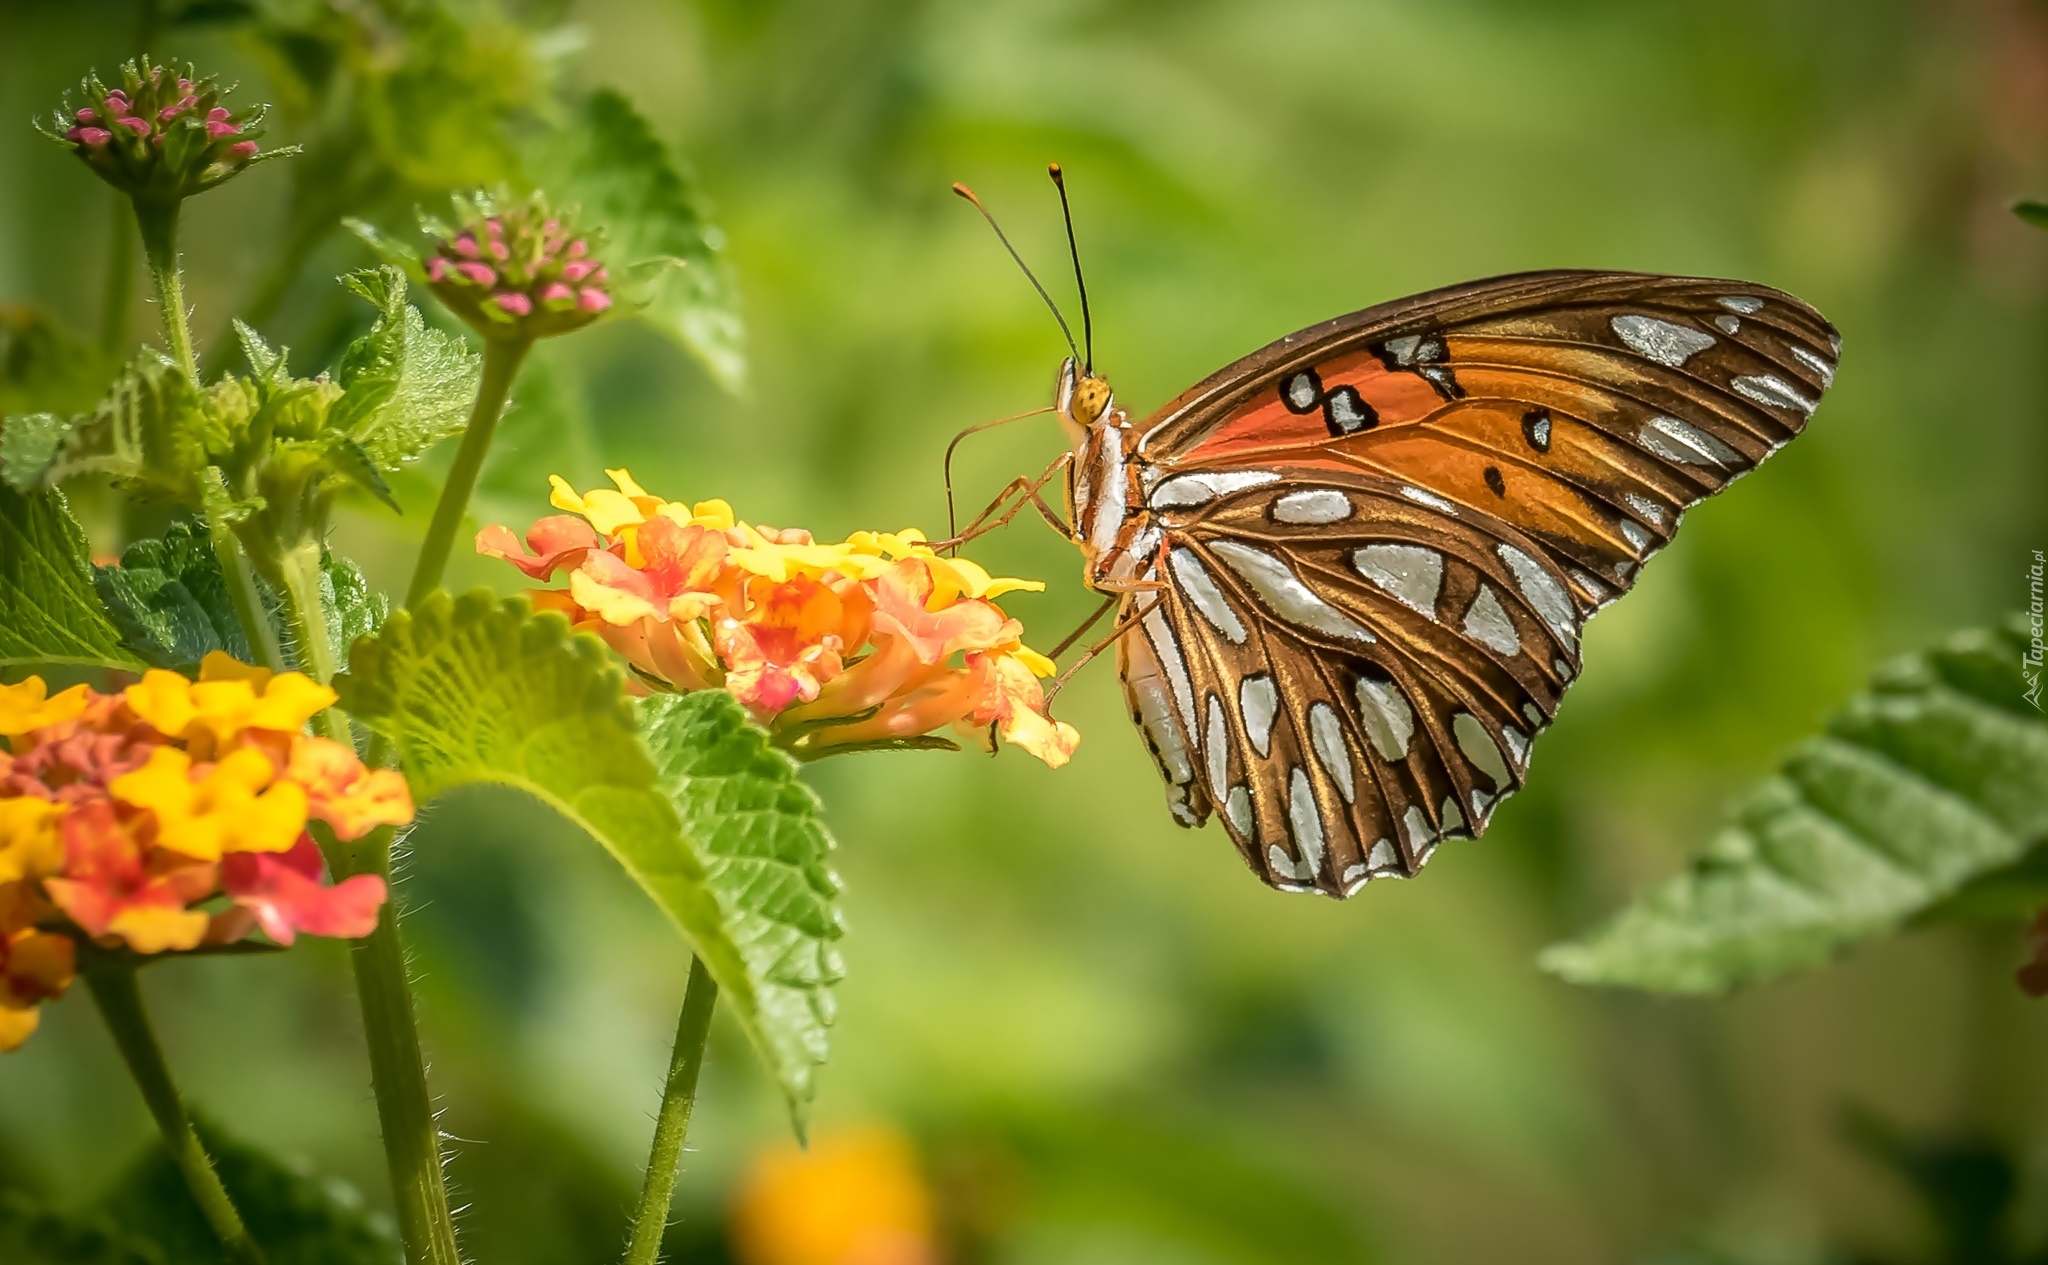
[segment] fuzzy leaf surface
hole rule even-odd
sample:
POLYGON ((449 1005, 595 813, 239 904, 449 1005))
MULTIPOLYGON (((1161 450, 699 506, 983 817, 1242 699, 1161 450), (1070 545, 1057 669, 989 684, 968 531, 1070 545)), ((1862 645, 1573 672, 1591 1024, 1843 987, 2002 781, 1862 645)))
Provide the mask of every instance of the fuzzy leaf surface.
POLYGON ((1785 761, 1780 772, 1735 802, 1732 821, 1686 871, 1647 892, 1601 928, 1542 954, 1544 968, 1576 983, 1627 986, 1673 993, 1716 993, 1823 962, 1858 942, 1886 935, 1931 912, 1979 879, 2012 867, 2048 837, 2048 720, 2027 700, 2021 666, 2028 639, 2020 625, 1961 634, 1936 649, 1896 661, 1785 761))
POLYGON ((125 369, 93 413, 67 419, 47 414, 10 418, 0 440, 0 472, 15 489, 53 486, 76 474, 97 473, 177 501, 191 498, 194 478, 208 463, 208 450, 224 446, 225 436, 181 371, 156 351, 144 351, 125 369))
POLYGON ((835 1017, 833 988, 844 975, 837 943, 844 930, 837 903, 839 881, 828 865, 833 842, 823 823, 819 801, 800 778, 796 761, 776 747, 729 693, 711 690, 646 699, 639 706, 641 725, 659 777, 707 873, 756 990, 762 1028, 774 1051, 774 1069, 794 1101, 810 1098, 814 1066, 824 1062, 829 1052, 827 1029, 835 1017))
POLYGON ((336 375, 343 392, 330 408, 327 424, 353 439, 376 467, 389 470, 415 459, 433 444, 464 430, 481 371, 481 360, 457 337, 428 327, 418 311, 405 301, 407 286, 403 272, 389 265, 350 274, 343 284, 377 308, 380 315, 369 331, 347 348, 336 375))
POLYGON ((122 644, 121 633, 101 606, 95 590, 88 545, 61 493, 51 489, 26 494, 0 486, 0 666, 64 664, 134 670, 143 666, 122 644))
POLYGON ((492 784, 524 792, 553 808, 604 846, 703 958, 731 1009, 772 1069, 777 1066, 779 1044, 768 1035, 757 989, 702 862, 690 843, 641 736, 622 673, 599 640, 573 632, 564 617, 480 590, 457 598, 438 592, 412 610, 395 612, 375 635, 354 644, 348 671, 333 682, 348 713, 392 741, 417 801, 423 804, 461 785, 492 784))

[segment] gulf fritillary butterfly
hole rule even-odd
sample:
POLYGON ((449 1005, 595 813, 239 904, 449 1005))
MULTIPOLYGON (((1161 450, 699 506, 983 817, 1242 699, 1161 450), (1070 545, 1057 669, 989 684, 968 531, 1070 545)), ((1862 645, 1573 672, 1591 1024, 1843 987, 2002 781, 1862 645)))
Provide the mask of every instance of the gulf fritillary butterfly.
POLYGON ((1217 814, 1251 869, 1274 888, 1349 896, 1376 876, 1414 876, 1445 838, 1477 835, 1525 778, 1531 748, 1579 671, 1583 621, 1630 588, 1642 565, 1671 539, 1684 512, 1762 462, 1802 430, 1832 378, 1841 340, 1824 317, 1791 295, 1749 283, 1620 272, 1544 271, 1466 283, 1366 309, 1289 335, 1210 376, 1140 423, 1132 423, 1104 379, 1070 357, 1059 374, 1055 407, 1071 438, 1066 495, 1089 586, 1118 600, 1118 660, 1127 702, 1165 780, 1173 818, 1192 828, 1217 814))

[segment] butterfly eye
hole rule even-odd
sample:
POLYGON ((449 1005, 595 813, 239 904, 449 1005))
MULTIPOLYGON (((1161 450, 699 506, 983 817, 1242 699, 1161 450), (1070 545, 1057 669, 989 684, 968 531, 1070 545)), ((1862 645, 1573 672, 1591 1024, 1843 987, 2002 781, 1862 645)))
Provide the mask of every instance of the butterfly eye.
POLYGON ((1071 404, 1071 415, 1074 421, 1083 425, 1089 425, 1099 418, 1108 405, 1112 393, 1106 379, 1091 376, 1083 378, 1075 388, 1071 404))

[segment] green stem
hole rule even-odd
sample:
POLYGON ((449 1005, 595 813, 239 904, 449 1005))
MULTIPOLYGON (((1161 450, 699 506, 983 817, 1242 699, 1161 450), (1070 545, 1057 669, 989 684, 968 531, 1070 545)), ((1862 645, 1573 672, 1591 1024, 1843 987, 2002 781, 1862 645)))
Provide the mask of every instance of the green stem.
POLYGON ((640 1198, 624 1260, 625 1265, 655 1265, 666 1230, 718 989, 700 958, 693 958, 640 1198))
POLYGON ((167 1067, 143 1005, 133 967, 122 966, 88 972, 86 978, 94 1000, 122 1056, 162 1134, 168 1152, 211 1228, 226 1248, 230 1260, 246 1265, 261 1265, 263 1254, 252 1238, 193 1129, 167 1067))
MULTIPOLYGON (((435 1121, 403 947, 399 936, 397 902, 390 899, 371 935, 351 943, 351 955, 388 1169, 391 1176, 400 1233, 410 1265, 461 1265, 442 1165, 441 1136, 435 1121)), ((337 880, 359 874, 376 874, 389 882, 392 829, 381 826, 353 844, 337 846, 332 853, 337 880)))
POLYGON ((180 203, 175 200, 160 202, 137 198, 132 202, 146 258, 157 293, 166 343, 173 357, 196 389, 200 382, 182 290, 182 277, 178 262, 177 237, 180 203))
MULTIPOLYGON (((253 568, 232 527, 211 507, 206 513, 209 541, 222 571, 230 602, 247 641, 253 662, 277 672, 285 669, 284 656, 274 628, 264 609, 253 568)), ((200 502, 207 507, 230 498, 223 473, 216 467, 209 467, 198 476, 201 481, 200 502)))
POLYGON ((530 337, 486 340, 481 378, 470 421, 428 527, 405 599, 409 609, 440 586, 470 499, 517 373, 532 344, 530 337))

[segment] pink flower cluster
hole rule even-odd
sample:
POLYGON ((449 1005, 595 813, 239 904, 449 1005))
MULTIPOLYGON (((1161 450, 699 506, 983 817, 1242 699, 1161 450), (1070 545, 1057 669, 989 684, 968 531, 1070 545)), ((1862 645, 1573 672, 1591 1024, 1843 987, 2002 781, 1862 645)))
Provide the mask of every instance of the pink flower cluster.
POLYGON ((593 256, 590 241, 576 232, 569 214, 552 211, 540 197, 499 210, 490 198, 481 196, 457 200, 459 222, 453 226, 430 224, 427 229, 437 238, 435 252, 423 261, 427 281, 450 308, 488 337, 512 333, 537 338, 563 333, 590 323, 613 305, 609 273, 593 256))
POLYGON ((46 133, 72 147, 101 177, 132 195, 177 198, 204 190, 230 177, 258 156, 263 109, 233 111, 220 102, 225 91, 210 77, 194 79, 190 66, 181 75, 145 59, 123 66, 121 86, 110 88, 93 76, 82 83, 79 98, 57 114, 46 133))

